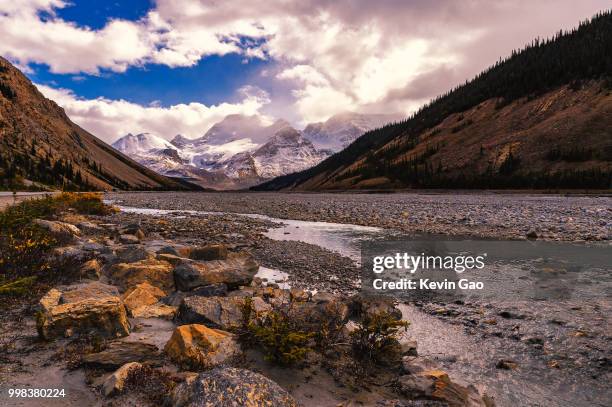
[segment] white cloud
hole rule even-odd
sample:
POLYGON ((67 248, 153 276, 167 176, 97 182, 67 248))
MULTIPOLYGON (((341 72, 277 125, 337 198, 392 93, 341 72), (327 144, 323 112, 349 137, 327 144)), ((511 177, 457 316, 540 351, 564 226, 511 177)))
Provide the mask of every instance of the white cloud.
MULTIPOLYGON (((303 123, 322 120, 342 110, 379 112, 410 111, 425 101, 471 77, 515 48, 519 48, 536 36, 547 36, 561 28, 571 28, 579 21, 608 6, 604 0, 489 1, 417 0, 345 0, 272 0, 261 2, 231 0, 215 2, 203 0, 157 0, 153 8, 139 21, 110 20, 102 29, 94 30, 61 20, 52 13, 68 4, 63 0, 20 0, 0 0, 0 54, 7 55, 21 66, 36 62, 48 64, 53 72, 74 73, 96 73, 103 69, 121 72, 130 66, 157 63, 173 67, 194 65, 205 56, 238 53, 246 58, 273 59, 277 65, 276 72, 260 77, 276 88, 294 95, 295 101, 291 108, 303 123), (41 11, 51 16, 43 19, 39 16, 41 11), (420 83, 423 77, 428 79, 427 86, 420 83)), ((97 99, 97 103, 116 106, 126 102, 97 99)), ((102 119, 94 116, 90 119, 98 124, 102 119)))
POLYGON ((111 100, 103 98, 91 99, 84 99, 76 97, 71 91, 64 89, 57 89, 42 85, 36 85, 41 92, 48 98, 53 100, 63 107, 71 119, 82 127, 98 137, 109 143, 130 132, 148 132, 169 139, 178 134, 191 138, 202 136, 212 125, 230 114, 258 115, 262 106, 269 102, 267 94, 259 89, 253 88, 248 88, 241 91, 243 98, 239 103, 222 103, 217 105, 209 106, 199 103, 179 104, 168 107, 163 107, 153 104, 148 106, 144 106, 124 100, 111 100))

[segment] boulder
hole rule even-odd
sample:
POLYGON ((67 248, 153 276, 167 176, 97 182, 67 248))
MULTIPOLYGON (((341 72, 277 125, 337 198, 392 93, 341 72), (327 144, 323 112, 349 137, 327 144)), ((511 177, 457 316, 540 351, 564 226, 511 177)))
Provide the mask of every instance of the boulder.
POLYGON ((115 296, 107 296, 77 300, 78 295, 74 294, 72 302, 60 303, 63 296, 52 290, 47 298, 41 300, 42 311, 37 314, 37 327, 39 335, 46 340, 58 337, 67 337, 77 334, 88 333, 95 333, 104 337, 121 337, 129 334, 129 324, 124 306, 119 297, 115 296))
POLYGON ((182 366, 199 368, 204 367, 213 367, 229 361, 239 355, 241 351, 232 334, 221 330, 207 328, 206 326, 198 324, 191 324, 177 327, 169 340, 164 347, 165 352, 173 361, 182 366))
POLYGON ((110 397, 118 394, 122 392, 124 388, 126 380, 128 376, 130 371, 135 369, 139 369, 143 366, 137 362, 131 362, 125 364, 118 369, 105 380, 102 386, 102 392, 105 397, 110 397))
POLYGON ((193 261, 186 261, 176 267, 174 271, 175 282, 178 290, 184 291, 188 291, 198 287, 212 284, 221 283, 227 284, 231 289, 243 285, 248 285, 252 280, 258 269, 258 265, 251 256, 244 255, 240 256, 231 257, 226 260, 216 260, 203 262, 193 261))
POLYGON ((125 305, 129 312, 134 316, 134 310, 157 303, 159 299, 165 296, 165 292, 160 289, 160 288, 153 286, 147 282, 143 282, 131 288, 123 294, 122 298, 125 305))
MULTIPOLYGON (((192 296, 184 299, 179 309, 178 316, 178 320, 184 323, 202 323, 222 329, 229 330, 239 327, 243 323, 245 315, 244 315, 247 298, 239 297, 200 297, 192 296)), ((271 310, 271 306, 260 299, 252 299, 252 310, 256 309, 263 312, 271 310)))
POLYGON ((173 320, 177 313, 178 307, 174 306, 170 306, 162 303, 157 303, 150 305, 144 306, 137 308, 131 312, 132 317, 137 318, 159 318, 169 320, 173 320))
POLYGON ((219 367, 206 372, 200 373, 197 377, 180 384, 173 393, 171 405, 177 407, 225 406, 274 407, 298 407, 297 403, 290 394, 273 381, 260 374, 244 369, 225 367, 219 367))
POLYGON ((100 352, 87 354, 83 356, 81 363, 87 367, 111 371, 116 369, 125 364, 133 361, 143 363, 160 364, 160 352, 156 345, 139 342, 117 341, 108 343, 108 347, 100 352))
POLYGON ((161 300, 166 304, 173 306, 179 306, 182 302, 184 298, 191 296, 211 297, 216 296, 225 296, 228 292, 228 288, 226 284, 221 283, 217 284, 213 284, 205 286, 199 287, 191 291, 186 292, 180 291, 176 291, 161 300))
POLYGON ((371 316, 385 313, 390 315, 395 319, 399 320, 403 317, 401 311, 395 307, 394 300, 391 298, 380 296, 370 296, 360 293, 349 298, 349 304, 351 316, 357 318, 362 318, 365 316, 371 316))
POLYGON ((94 282, 83 283, 59 287, 61 292, 61 296, 58 302, 60 304, 73 303, 89 299, 100 299, 106 297, 119 297, 119 293, 116 287, 111 285, 105 284, 98 281, 92 281, 94 282))
POLYGON ((153 255, 150 251, 146 250, 144 246, 140 245, 128 245, 119 247, 114 251, 117 257, 117 261, 121 263, 130 263, 137 262, 143 260, 152 259, 153 255))
POLYGON ((99 279, 101 275, 102 266, 99 261, 100 260, 95 259, 91 259, 83 264, 82 265, 79 270, 79 273, 82 278, 93 279, 91 280, 99 279))
POLYGON ((167 262, 153 259, 148 259, 130 263, 121 263, 113 265, 110 270, 110 277, 114 284, 118 285, 122 291, 141 283, 146 282, 167 292, 174 290, 174 284, 172 270, 173 268, 171 264, 167 262))
POLYGON ((46 230, 57 240, 64 243, 73 242, 77 240, 81 233, 79 229, 75 226, 69 223, 62 222, 58 221, 52 221, 40 219, 35 219, 33 223, 46 230))
POLYGON ((193 248, 189 251, 189 258, 195 260, 209 261, 216 260, 226 260, 228 256, 228 250, 225 245, 217 244, 211 244, 207 245, 193 248))

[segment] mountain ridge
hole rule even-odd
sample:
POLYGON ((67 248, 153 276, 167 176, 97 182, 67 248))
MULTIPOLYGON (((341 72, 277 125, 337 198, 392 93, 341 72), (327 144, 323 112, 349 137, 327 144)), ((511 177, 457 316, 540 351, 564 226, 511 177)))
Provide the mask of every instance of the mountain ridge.
MULTIPOLYGON (((271 123, 258 116, 229 115, 209 128, 202 137, 191 139, 178 135, 168 141, 162 137, 146 133, 134 135, 130 133, 113 142, 114 147, 130 156, 142 164, 162 174, 176 176, 181 174, 205 187, 225 189, 239 189, 253 185, 274 177, 310 167, 334 152, 328 148, 316 148, 313 142, 301 131, 295 129, 286 120, 278 119, 271 123)), ((335 128, 338 132, 354 138, 361 134, 361 129, 370 128, 379 123, 383 115, 367 115, 355 113, 346 113, 332 116, 328 121, 335 123, 335 128), (355 121, 359 122, 359 126, 354 125, 355 121)), ((329 139, 335 137, 336 133, 323 135, 329 139)))
POLYGON ((172 180, 144 167, 100 140, 71 121, 63 109, 54 102, 44 97, 32 83, 20 71, 4 58, 0 58, 0 186, 13 189, 35 184, 46 187, 78 190, 143 189, 187 189, 182 181, 172 180))
POLYGON ((406 120, 369 131, 346 148, 307 170, 274 179, 252 188, 256 190, 320 190, 394 188, 611 188, 612 136, 612 120, 610 95, 612 64, 612 13, 608 11, 598 14, 569 32, 560 32, 548 40, 537 39, 521 51, 516 51, 464 84, 431 101, 406 120), (457 160, 451 146, 471 156, 470 160, 457 160), (487 107, 488 115, 480 117, 475 113, 481 105, 487 107), (462 142, 476 143, 476 149, 466 149, 462 142), (565 105, 563 100, 574 101, 575 105, 565 105), (545 102, 541 106, 533 101, 545 102))

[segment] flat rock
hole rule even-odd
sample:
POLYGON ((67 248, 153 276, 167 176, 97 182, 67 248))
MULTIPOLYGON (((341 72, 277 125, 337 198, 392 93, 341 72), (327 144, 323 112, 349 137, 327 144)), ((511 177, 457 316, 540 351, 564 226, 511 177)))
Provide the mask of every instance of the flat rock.
POLYGON ((240 326, 243 320, 243 312, 245 305, 245 298, 237 297, 202 297, 192 296, 184 299, 179 308, 178 320, 184 323, 202 323, 211 326, 227 330, 240 326))
POLYGON ((146 282, 165 291, 166 293, 171 292, 174 288, 174 284, 172 271, 173 267, 170 263, 154 259, 148 259, 130 263, 120 263, 112 266, 109 273, 112 281, 124 291, 141 283, 146 282))
POLYGON ((89 367, 107 370, 113 370, 129 362, 153 363, 154 364, 159 363, 160 357, 159 350, 156 345, 138 342, 115 341, 110 343, 106 349, 100 352, 84 355, 82 359, 82 364, 89 367))
POLYGON ((153 258, 153 254, 149 251, 142 245, 127 245, 125 246, 121 246, 116 249, 115 252, 118 262, 125 263, 131 263, 153 258))
POLYGON ((134 316, 134 310, 157 303, 159 299, 165 296, 165 292, 159 288, 154 286, 147 282, 143 282, 127 290, 123 295, 122 299, 128 311, 134 316))
POLYGON ((189 258, 195 260, 209 261, 216 260, 226 260, 228 257, 228 250, 225 245, 217 244, 211 244, 209 245, 202 246, 191 248, 189 251, 189 258))
POLYGON ((148 305, 139 307, 131 311, 132 317, 137 318, 159 318, 169 320, 173 320, 177 313, 179 307, 167 305, 162 303, 155 303, 157 304, 148 305))
POLYGON ((258 265, 252 257, 247 255, 230 257, 226 260, 216 260, 203 262, 195 261, 186 261, 179 265, 174 270, 175 281, 177 289, 183 291, 188 291, 198 287, 219 283, 227 284, 230 288, 249 285, 258 270, 258 265))
POLYGON ((161 300, 168 305, 174 306, 178 306, 182 303, 183 299, 192 296, 210 297, 217 296, 223 296, 227 295, 228 291, 227 285, 222 283, 218 283, 205 286, 199 287, 191 291, 176 291, 172 293, 166 297, 161 300))

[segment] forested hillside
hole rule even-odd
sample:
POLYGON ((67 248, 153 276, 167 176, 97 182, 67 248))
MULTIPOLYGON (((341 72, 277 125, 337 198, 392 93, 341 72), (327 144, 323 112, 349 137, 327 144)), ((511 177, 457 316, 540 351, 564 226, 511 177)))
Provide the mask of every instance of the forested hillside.
POLYGON ((550 39, 536 39, 522 50, 515 51, 471 80, 436 98, 406 119, 366 133, 349 146, 311 169, 272 180, 255 188, 265 190, 289 188, 316 189, 430 187, 483 188, 609 188, 611 180, 612 142, 612 12, 606 11, 581 24, 570 32, 559 32, 550 39))

